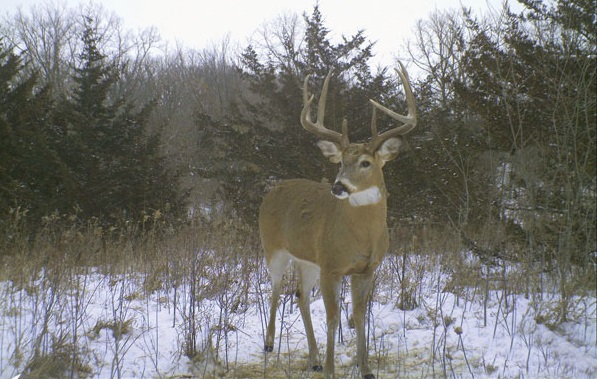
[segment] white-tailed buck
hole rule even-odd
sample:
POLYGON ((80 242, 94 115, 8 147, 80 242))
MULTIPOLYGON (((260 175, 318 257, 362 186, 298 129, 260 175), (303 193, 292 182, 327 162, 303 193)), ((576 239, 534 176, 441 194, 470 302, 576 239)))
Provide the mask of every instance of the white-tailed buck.
POLYGON ((283 276, 290 261, 294 261, 299 275, 299 306, 308 342, 309 354, 308 367, 318 371, 322 369, 310 315, 310 293, 318 278, 326 310, 327 332, 327 349, 323 368, 325 378, 334 377, 334 361, 335 335, 340 319, 339 289, 342 277, 351 275, 353 317, 357 339, 356 361, 365 379, 375 378, 369 367, 365 330, 365 317, 374 271, 381 262, 389 246, 387 223, 387 195, 382 169, 385 163, 395 158, 402 143, 402 136, 416 126, 416 112, 415 101, 405 67, 401 63, 398 72, 404 86, 409 115, 400 115, 372 100, 373 112, 371 127, 372 137, 368 143, 349 143, 347 125, 344 119, 341 133, 328 129, 323 125, 327 92, 331 71, 325 79, 317 108, 317 122, 311 120, 311 107, 314 97, 308 95, 308 77, 304 80, 303 96, 304 106, 301 113, 301 125, 321 139, 317 144, 326 158, 341 165, 333 185, 300 179, 283 181, 265 197, 260 208, 259 223, 261 240, 272 281, 271 307, 265 342, 265 351, 272 351, 274 345, 276 316, 283 276), (376 124, 376 109, 405 124, 378 135, 376 124))

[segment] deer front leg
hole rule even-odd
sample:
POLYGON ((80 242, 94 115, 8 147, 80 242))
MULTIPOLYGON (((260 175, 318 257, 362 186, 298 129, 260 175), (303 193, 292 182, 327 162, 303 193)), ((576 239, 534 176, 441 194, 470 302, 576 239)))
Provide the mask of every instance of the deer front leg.
POLYGON ((364 379, 375 379, 368 365, 368 354, 365 327, 366 312, 370 294, 373 277, 372 272, 364 274, 351 275, 351 289, 353 308, 353 316, 357 338, 357 357, 356 361, 360 368, 364 379))
POLYGON ((322 367, 319 360, 319 352, 315 338, 311 319, 310 306, 310 294, 316 282, 319 272, 319 268, 313 264, 297 261, 296 264, 299 272, 300 284, 299 306, 308 342, 309 354, 309 368, 314 371, 322 371, 322 367))
POLYGON ((272 282, 272 289, 270 311, 264 347, 265 352, 272 352, 274 346, 276 323, 276 315, 282 287, 282 281, 284 273, 290 261, 289 255, 287 252, 280 250, 273 254, 271 259, 267 263, 272 282))
POLYGON ((272 290, 270 306, 270 314, 268 322, 264 348, 265 352, 272 352, 274 347, 276 316, 279 301, 281 290, 281 282, 277 281, 272 283, 272 290))
POLYGON ((335 334, 338 328, 340 318, 339 307, 339 293, 341 277, 330 274, 325 275, 321 274, 320 277, 320 284, 326 312, 327 330, 327 338, 326 353, 324 369, 324 378, 329 379, 334 378, 334 373, 335 334))

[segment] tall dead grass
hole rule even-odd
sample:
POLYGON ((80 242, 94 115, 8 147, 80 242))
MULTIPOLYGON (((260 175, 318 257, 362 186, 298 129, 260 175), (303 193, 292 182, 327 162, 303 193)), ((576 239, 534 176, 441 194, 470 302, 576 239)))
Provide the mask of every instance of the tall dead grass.
MULTIPOLYGON (((110 349, 114 352, 110 377, 122 377, 123 356, 134 341, 130 331, 135 318, 131 305, 134 301, 155 296, 173 310, 175 317, 181 324, 181 354, 199 362, 212 361, 228 365, 229 357, 219 355, 231 326, 228 313, 247 311, 252 280, 260 265, 259 247, 255 235, 243 223, 196 220, 175 228, 162 219, 159 212, 148 215, 140 222, 107 227, 93 221, 81 222, 76 216, 54 215, 45 218, 43 228, 32 234, 27 226, 26 216, 17 209, 12 214, 14 219, 2 229, 0 264, 0 296, 4 299, 1 316, 13 316, 15 324, 8 326, 17 341, 0 340, 1 349, 9 351, 8 361, 0 362, 0 373, 5 366, 20 367, 32 378, 42 373, 48 377, 84 377, 92 373, 94 360, 86 341, 105 332, 112 336, 110 349), (104 285, 110 288, 110 297, 103 300, 106 311, 101 318, 92 321, 86 309, 96 300, 98 288, 92 288, 91 283, 96 286, 104 285), (204 306, 204 299, 217 300, 222 311, 215 314, 204 306)), ((158 351, 158 342, 154 340, 154 354, 158 351)))
MULTIPOLYGON (((110 376, 116 378, 125 376, 124 357, 133 343, 142 338, 154 365, 146 370, 159 374, 159 326, 137 325, 140 313, 143 320, 157 317, 148 302, 154 301, 170 309, 179 328, 179 356, 189 358, 194 364, 194 375, 201 377, 219 377, 246 373, 246 367, 235 362, 239 351, 229 350, 229 338, 236 330, 235 316, 256 308, 259 314, 266 315, 269 306, 268 275, 264 266, 256 230, 239 222, 196 220, 176 227, 163 220, 159 212, 148 215, 139 224, 127 223, 107 227, 93 221, 82 222, 74 216, 52 215, 45 219, 43 228, 33 235, 26 227, 26 216, 15 209, 12 222, 5 224, 2 231, 0 265, 0 296, 4 301, 1 317, 10 316, 11 325, 3 325, 17 338, 14 342, 0 337, 0 348, 10 353, 0 358, 0 372, 7 367, 16 367, 34 377, 41 372, 50 377, 92 377, 97 358, 90 349, 89 340, 106 334, 111 353, 110 376), (98 284, 110 288, 101 317, 92 318, 87 310, 97 298, 98 284), (141 312, 132 305, 145 300, 147 308, 141 312), (139 336, 131 332, 134 324, 145 331, 139 336)), ((549 302, 543 300, 546 293, 556 293, 563 287, 547 269, 532 262, 510 262, 479 257, 465 247, 458 231, 446 226, 421 224, 392 228, 391 251, 377 277, 376 301, 383 303, 393 302, 397 308, 406 311, 423 306, 431 284, 438 294, 436 307, 427 310, 426 315, 437 329, 437 340, 433 348, 434 376, 447 374, 446 357, 440 345, 446 341, 445 335, 458 326, 448 313, 442 313, 445 292, 455 294, 458 302, 500 302, 501 315, 484 314, 485 325, 492 325, 491 317, 501 317, 514 309, 508 301, 514 293, 522 294, 541 305, 535 321, 555 328, 562 320, 562 311, 575 308, 571 302, 595 295, 594 269, 580 269, 568 275, 567 294, 549 302)), ((268 359, 257 376, 292 377, 297 361, 279 355, 268 359)), ((392 367, 383 340, 371 341, 372 357, 385 372, 397 372, 405 368, 392 367)), ((294 309, 295 280, 290 280, 282 302, 287 309, 294 309)), ((343 316, 350 318, 348 304, 343 302, 343 316)), ((347 331, 340 330, 339 338, 344 340, 347 331)), ((349 291, 345 282, 343 296, 349 291)), ((279 343, 285 343, 281 333, 279 343)))

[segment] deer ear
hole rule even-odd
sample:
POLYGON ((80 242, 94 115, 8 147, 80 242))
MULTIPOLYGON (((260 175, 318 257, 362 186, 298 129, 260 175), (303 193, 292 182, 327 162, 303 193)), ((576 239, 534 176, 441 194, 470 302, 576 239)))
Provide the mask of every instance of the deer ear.
POLYGON ((378 149, 376 153, 384 162, 390 161, 396 158, 398 154, 399 150, 403 143, 403 139, 400 137, 393 137, 383 142, 383 143, 378 149))
POLYGON ((320 149, 325 157, 329 159, 333 163, 337 163, 341 162, 342 156, 342 152, 339 147, 334 143, 329 141, 321 140, 316 143, 320 149))

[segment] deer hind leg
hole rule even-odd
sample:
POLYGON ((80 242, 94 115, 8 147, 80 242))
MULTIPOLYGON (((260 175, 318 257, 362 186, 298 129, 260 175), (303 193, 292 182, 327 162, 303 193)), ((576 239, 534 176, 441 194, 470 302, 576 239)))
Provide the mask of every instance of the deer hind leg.
POLYGON ((334 362, 335 346, 335 335, 338 329, 340 319, 339 306, 339 294, 341 277, 337 275, 329 274, 324 275, 323 272, 320 276, 320 284, 326 312, 327 332, 327 338, 326 353, 324 369, 324 378, 329 379, 334 377, 335 366, 334 362))
POLYGON ((299 306, 304 325, 305 331, 307 337, 309 353, 309 357, 308 366, 314 371, 322 371, 322 367, 319 361, 319 353, 313 330, 310 308, 310 300, 311 292, 319 276, 320 268, 316 265, 307 261, 296 260, 296 264, 299 274, 299 306))
POLYGON ((364 379, 374 379, 375 377, 372 373, 368 365, 368 356, 367 343, 365 329, 365 321, 368 302, 370 295, 372 281, 373 277, 372 273, 366 273, 368 274, 351 275, 351 291, 353 307, 353 316, 357 337, 357 363, 361 370, 362 375, 364 379))
POLYGON ((270 315, 268 323, 264 347, 265 352, 269 352, 273 351, 275 335, 276 316, 282 285, 282 280, 287 267, 290 261, 290 256, 288 252, 284 250, 278 250, 273 253, 267 261, 268 269, 272 282, 272 289, 270 309, 270 315))

